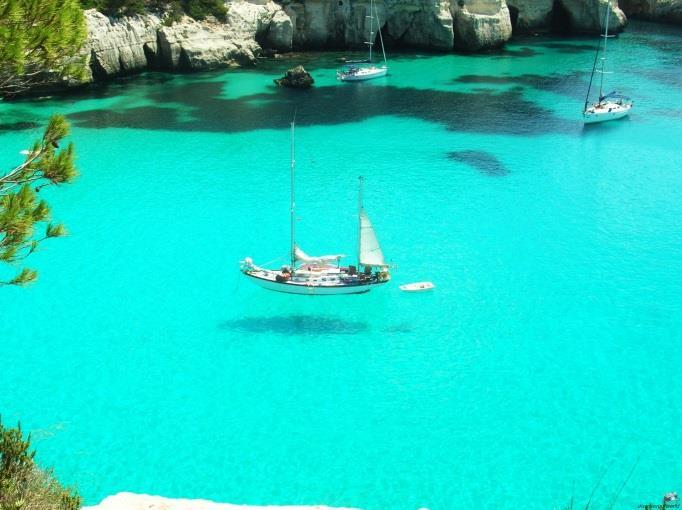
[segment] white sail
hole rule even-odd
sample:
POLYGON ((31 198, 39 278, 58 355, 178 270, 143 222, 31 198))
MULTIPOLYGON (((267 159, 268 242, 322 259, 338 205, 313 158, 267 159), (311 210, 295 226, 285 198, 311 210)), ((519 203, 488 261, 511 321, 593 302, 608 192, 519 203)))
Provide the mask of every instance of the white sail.
POLYGON ((361 209, 360 216, 360 232, 359 255, 359 264, 367 266, 386 266, 384 258, 373 227, 365 211, 361 209))
POLYGON ((294 252, 296 260, 305 264, 313 264, 311 265, 325 264, 335 262, 344 257, 344 255, 333 255, 313 256, 309 256, 304 252, 296 245, 294 252))

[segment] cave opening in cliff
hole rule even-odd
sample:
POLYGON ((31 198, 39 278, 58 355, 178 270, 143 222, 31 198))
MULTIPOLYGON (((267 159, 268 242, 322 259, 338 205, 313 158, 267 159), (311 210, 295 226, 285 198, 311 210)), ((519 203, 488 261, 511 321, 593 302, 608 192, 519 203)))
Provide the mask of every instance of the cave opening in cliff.
POLYGON ((256 31, 254 38, 257 43, 262 47, 260 48, 269 48, 270 46, 268 39, 269 32, 269 28, 268 30, 264 30, 256 31))
POLYGON ((554 0, 553 5, 550 22, 550 27, 552 32, 564 35, 570 34, 572 31, 572 20, 569 12, 563 4, 561 0, 554 0))
MULTIPOLYGON (((387 23, 382 26, 382 33, 384 46, 388 52, 395 50, 399 51, 412 48, 413 49, 415 47, 404 41, 407 34, 403 34, 399 37, 393 37, 389 32, 387 23)), ((381 47, 380 41, 377 34, 375 42, 375 49, 376 47, 380 53, 381 47)))
MULTIPOLYGON (((382 52, 382 42, 379 34, 379 30, 375 29, 376 31, 374 35, 373 46, 372 50, 375 57, 377 61, 383 59, 382 52)), ((392 45, 393 41, 387 34, 386 27, 385 23, 381 28, 383 40, 383 44, 385 48, 395 47, 392 45)), ((363 43, 364 48, 367 49, 366 43, 363 43)))
POLYGON ((510 18, 512 29, 512 33, 514 36, 517 32, 518 30, 518 22, 519 12, 518 8, 512 6, 508 6, 508 7, 510 18))

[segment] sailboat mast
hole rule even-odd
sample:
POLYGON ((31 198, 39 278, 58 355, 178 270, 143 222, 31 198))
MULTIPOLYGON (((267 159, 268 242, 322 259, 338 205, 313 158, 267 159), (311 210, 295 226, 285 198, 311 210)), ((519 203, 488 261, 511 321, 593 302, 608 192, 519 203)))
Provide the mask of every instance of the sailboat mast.
POLYGON ((296 262, 295 253, 296 246, 295 237, 295 161, 295 116, 291 123, 291 139, 290 143, 291 145, 290 152, 291 150, 290 161, 290 186, 291 190, 290 205, 290 217, 291 239, 290 255, 291 257, 291 265, 292 271, 295 267, 295 260, 296 262))
POLYGON ((384 63, 384 65, 387 65, 387 61, 386 56, 381 29, 381 25, 378 14, 378 10, 375 3, 374 7, 377 19, 377 23, 379 36, 380 40, 384 63))
POLYGON ((584 111, 586 111, 588 107, 590 94, 593 81, 597 66, 600 48, 599 49, 599 44, 595 53, 595 57, 589 83, 584 106, 584 111))
POLYGON ((372 49, 374 41, 373 25, 372 21, 373 17, 373 0, 370 0, 369 19, 369 39, 368 43, 369 47, 369 63, 373 62, 372 61, 372 49))
POLYGON ((607 2, 607 7, 605 27, 604 38, 603 52, 602 59, 602 66, 601 75, 600 86, 599 101, 603 96, 603 89, 605 70, 606 54, 608 34, 610 15, 610 2, 607 2))
POLYGON ((358 206, 358 250, 357 252, 358 268, 360 267, 361 251, 362 222, 363 200, 363 191, 364 177, 359 175, 359 183, 358 206))

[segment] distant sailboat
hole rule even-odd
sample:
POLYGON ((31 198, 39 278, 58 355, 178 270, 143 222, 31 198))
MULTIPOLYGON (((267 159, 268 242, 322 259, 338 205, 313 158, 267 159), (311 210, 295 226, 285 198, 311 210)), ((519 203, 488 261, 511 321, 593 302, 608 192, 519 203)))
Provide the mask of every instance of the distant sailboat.
POLYGON ((375 231, 364 209, 362 198, 363 177, 360 177, 358 223, 358 266, 341 267, 340 261, 345 255, 309 256, 297 246, 295 236, 295 153, 294 138, 295 122, 291 123, 291 194, 290 225, 291 229, 290 264, 279 269, 267 269, 255 265, 251 258, 245 258, 241 263, 240 271, 253 282, 266 289, 287 293, 315 295, 355 294, 368 292, 373 288, 386 283, 390 280, 389 266, 385 262, 375 231))
POLYGON ((364 81, 375 78, 386 76, 388 69, 386 55, 381 30, 381 25, 378 18, 378 13, 373 0, 370 1, 369 15, 365 17, 369 20, 369 37, 366 43, 368 46, 368 59, 351 61, 347 61, 347 65, 337 71, 337 79, 344 81, 364 81), (373 27, 373 22, 375 13, 377 18, 378 30, 384 64, 379 66, 372 63, 375 34, 373 27))
POLYGON ((632 103, 631 99, 614 91, 605 95, 603 93, 604 80, 606 59, 606 51, 607 41, 609 37, 614 37, 608 34, 611 6, 607 3, 606 10, 605 31, 603 35, 604 40, 602 49, 601 45, 597 48, 593 68, 587 93, 583 113, 583 118, 585 123, 595 123, 618 119, 626 116, 632 107, 632 103), (601 73, 599 92, 599 97, 598 101, 590 105, 589 99, 595 73, 601 73), (601 64, 601 69, 597 69, 599 59, 600 49, 602 51, 601 64))

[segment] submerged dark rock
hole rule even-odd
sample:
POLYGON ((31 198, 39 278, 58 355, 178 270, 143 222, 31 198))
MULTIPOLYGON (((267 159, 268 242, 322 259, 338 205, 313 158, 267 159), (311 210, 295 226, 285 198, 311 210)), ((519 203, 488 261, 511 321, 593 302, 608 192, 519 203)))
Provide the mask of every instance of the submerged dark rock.
POLYGON ((300 65, 286 71, 284 78, 276 79, 274 81, 278 86, 302 89, 308 89, 314 84, 314 80, 310 74, 300 65))
POLYGON ((231 331, 254 333, 272 333, 286 335, 353 335, 368 331, 369 327, 367 323, 359 321, 353 321, 340 318, 309 315, 286 315, 284 316, 252 317, 224 321, 218 325, 219 329, 231 331))
POLYGON ((478 170, 485 175, 496 176, 503 176, 508 174, 508 170, 504 166, 495 156, 485 151, 466 150, 447 153, 447 157, 452 160, 466 164, 478 170))

